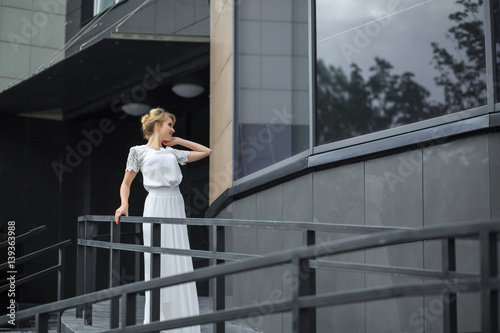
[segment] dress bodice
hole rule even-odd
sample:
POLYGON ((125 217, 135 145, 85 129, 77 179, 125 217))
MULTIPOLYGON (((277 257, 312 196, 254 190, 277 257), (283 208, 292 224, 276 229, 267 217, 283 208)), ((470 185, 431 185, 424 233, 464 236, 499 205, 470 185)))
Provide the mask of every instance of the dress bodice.
POLYGON ((145 189, 149 192, 150 188, 163 187, 174 187, 179 185, 182 180, 182 173, 179 166, 185 164, 190 151, 180 150, 169 147, 163 148, 159 150, 155 150, 145 145, 135 146, 131 148, 127 160, 126 171, 133 171, 137 172, 141 171, 143 175, 143 181, 145 189))

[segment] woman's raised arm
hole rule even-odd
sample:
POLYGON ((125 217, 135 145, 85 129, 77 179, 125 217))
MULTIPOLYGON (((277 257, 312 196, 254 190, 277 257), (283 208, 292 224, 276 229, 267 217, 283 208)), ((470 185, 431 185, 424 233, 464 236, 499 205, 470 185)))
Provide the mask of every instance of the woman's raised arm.
POLYGON ((197 161, 206 157, 210 155, 211 149, 200 144, 184 139, 177 137, 173 137, 171 141, 163 141, 164 144, 168 146, 180 145, 185 147, 191 149, 191 151, 188 156, 187 162, 192 162, 197 161))

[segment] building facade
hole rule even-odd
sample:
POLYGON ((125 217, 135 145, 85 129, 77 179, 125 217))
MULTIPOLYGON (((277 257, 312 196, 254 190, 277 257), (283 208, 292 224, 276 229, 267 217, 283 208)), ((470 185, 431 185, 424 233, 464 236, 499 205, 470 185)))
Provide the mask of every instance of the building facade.
MULTIPOLYGON (((7 221, 16 221, 19 233, 45 223, 50 235, 26 245, 26 251, 76 236, 77 217, 84 214, 112 215, 119 204, 118 192, 129 147, 143 143, 138 118, 150 107, 163 106, 177 115, 176 134, 211 146, 210 160, 184 167, 183 189, 188 216, 364 225, 414 227, 500 217, 500 124, 497 77, 498 5, 496 1, 462 0, 424 1, 396 0, 359 1, 297 0, 0 0, 0 178, 1 224, 5 231, 7 221), (201 89, 198 95, 178 95, 178 85, 201 89)), ((424 296, 319 309, 317 313, 317 332, 442 332, 440 299, 424 296)), ((235 305, 267 303, 290 294, 286 267, 235 276, 226 282, 227 297, 235 305)), ((429 243, 351 254, 329 260, 440 270, 440 244, 429 243)), ((253 229, 226 229, 226 250, 261 255, 302 245, 301 232, 253 229)), ((317 270, 318 293, 405 283, 409 278, 350 272, 317 270)), ((459 331, 479 331, 478 295, 458 293, 459 331)), ((290 314, 266 315, 241 321, 261 331, 291 332, 290 314)), ((53 301, 54 286, 25 285, 19 296, 24 303, 53 301)), ((468 255, 477 245, 471 240, 458 241, 460 271, 471 272, 479 270, 479 259, 468 255)), ((141 215, 145 194, 140 178, 133 183, 129 214, 141 215)), ((65 297, 74 295, 74 252, 68 253, 65 297)), ((205 250, 208 234, 191 228, 191 247, 205 250)), ((316 243, 345 238, 350 235, 317 233, 316 243)), ((23 267, 28 272, 49 263, 50 257, 23 267)), ((125 264, 124 277, 131 274, 125 264)), ((206 263, 195 261, 197 268, 206 263)))
MULTIPOLYGON (((500 214, 499 172, 500 150, 497 73, 498 69, 498 3, 489 1, 340 1, 327 0, 305 1, 221 1, 212 1, 211 46, 211 130, 210 203, 207 217, 385 226, 420 227, 453 222, 498 218, 500 214)), ((319 309, 317 313, 317 332, 442 332, 442 299, 438 297, 409 297, 400 299, 319 309)), ((287 267, 236 276, 227 283, 227 291, 236 305, 263 303, 270 304, 275 296, 287 297, 291 286, 287 282, 287 267)), ((439 243, 425 243, 330 258, 336 261, 432 269, 441 268, 441 251, 439 243)), ((226 231, 226 250, 261 255, 302 245, 302 234, 289 231, 235 229, 226 231)), ((318 293, 364 288, 415 281, 409 278, 341 271, 317 270, 318 293)), ((479 295, 458 293, 459 331, 480 331, 479 295)), ((289 314, 264 315, 243 321, 261 331, 290 332, 291 322, 289 314)), ((457 250, 461 257, 457 267, 462 272, 478 272, 480 259, 466 253, 473 253, 478 244, 464 239, 458 242, 457 250)), ((351 237, 346 235, 318 233, 316 243, 351 237)))

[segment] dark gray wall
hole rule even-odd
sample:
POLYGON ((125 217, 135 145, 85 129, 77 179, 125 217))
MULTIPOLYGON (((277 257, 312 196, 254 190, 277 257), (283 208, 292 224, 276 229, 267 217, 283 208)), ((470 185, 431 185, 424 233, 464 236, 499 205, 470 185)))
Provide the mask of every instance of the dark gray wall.
MULTIPOLYGON (((220 213, 218 217, 265 220, 312 221, 319 223, 335 223, 361 225, 419 227, 454 222, 500 217, 500 133, 476 135, 454 140, 444 139, 423 148, 317 171, 234 201, 220 213)), ((318 309, 318 332, 411 332, 425 327, 433 332, 442 332, 442 312, 439 308, 439 296, 409 298, 318 309), (420 309, 431 311, 424 321, 420 309)), ((440 243, 426 242, 349 254, 328 259, 375 264, 385 264, 428 269, 441 269, 440 243)), ((284 267, 238 275, 228 282, 228 293, 236 305, 270 301, 281 292, 286 297, 289 293, 284 267)), ((289 231, 275 231, 233 228, 227 231, 226 245, 229 251, 263 254, 302 245, 302 235, 289 231)), ((318 293, 419 281, 411 278, 395 277, 372 274, 319 270, 317 274, 318 293)), ((459 331, 480 331, 478 311, 479 296, 459 293, 458 300, 459 331)), ((459 271, 478 272, 479 260, 476 242, 464 240, 458 241, 457 252, 459 258, 457 266, 459 271)), ((264 331, 289 332, 291 323, 289 314, 245 320, 249 324, 264 331)), ((345 238, 351 235, 318 233, 316 243, 345 238)))
MULTIPOLYGON (((14 116, 0 116, 0 187, 1 191, 0 232, 6 233, 7 221, 15 221, 17 236, 41 225, 47 225, 47 231, 21 245, 17 257, 70 238, 74 243, 67 248, 65 287, 65 296, 69 297, 75 294, 76 234, 77 217, 86 214, 101 214, 112 215, 120 201, 118 192, 129 147, 142 141, 137 118, 120 119, 110 112, 110 114, 98 113, 95 117, 69 122, 64 122, 14 116), (113 130, 102 134, 101 138, 92 145, 84 132, 99 130, 99 122, 103 119, 108 119, 113 130), (62 167, 65 171, 58 175, 55 170, 55 164, 58 170, 62 167), (82 155, 77 152, 85 147, 90 148, 82 155)), ((56 289, 57 277, 55 273, 18 287, 16 300, 21 303, 45 303, 56 300, 56 289), (39 288, 42 282, 45 288, 39 288)), ((39 271, 57 262, 57 251, 18 267, 20 272, 27 273, 39 271)), ((142 215, 143 191, 141 183, 137 182, 134 187, 136 193, 131 199, 131 214, 142 215)))
MULTIPOLYGON (((48 230, 28 242, 20 243, 16 250, 16 258, 63 239, 70 237, 68 225, 62 223, 63 205, 64 199, 60 190, 58 181, 51 167, 51 162, 58 159, 64 131, 60 123, 21 117, 13 117, 1 116, 0 124, 0 234, 7 235, 7 221, 15 221, 16 235, 20 235, 40 225, 46 225, 48 230)), ((32 302, 35 295, 55 300, 56 284, 48 282, 45 288, 33 289, 34 285, 19 286, 16 291, 16 301, 23 299, 27 302, 32 302)), ((39 257, 30 265, 17 266, 18 280, 23 275, 38 270, 46 265, 53 264, 57 261, 55 252, 53 258, 39 257)), ((53 282, 57 281, 54 274, 50 276, 53 282)), ((1 258, 7 258, 4 252, 1 258)), ((1 299, 7 301, 7 296, 1 299)), ((5 306, 1 308, 4 314, 5 306)))
MULTIPOLYGON (((140 130, 140 118, 103 111, 82 119, 64 122, 14 116, 0 116, 0 233, 7 234, 7 221, 16 221, 16 234, 21 234, 41 225, 46 225, 48 230, 21 246, 17 257, 70 238, 74 242, 67 249, 65 288, 65 297, 73 296, 75 292, 75 280, 77 222, 78 216, 89 214, 96 215, 113 215, 120 204, 119 189, 124 173, 129 147, 146 143, 140 130), (54 164, 63 165, 63 173, 58 175, 54 170, 54 164), (102 131, 103 120, 107 124, 106 131, 102 131), (92 141, 86 133, 92 133, 92 141)), ((187 215, 191 217, 202 217, 208 205, 208 159, 182 167, 184 178, 180 188, 185 198, 187 215)), ((16 300, 23 303, 47 303, 56 300, 56 289, 57 277, 55 273, 19 287, 16 300), (45 288, 39 288, 42 282, 45 288)), ((209 115, 206 109, 177 115, 176 135, 208 145, 208 127, 200 128, 200 124, 207 124, 209 115)), ((132 184, 129 214, 141 217, 145 198, 147 194, 142 185, 142 177, 140 173, 132 184)), ((30 273, 38 271, 56 263, 57 253, 41 257, 19 268, 20 272, 30 273)), ((208 249, 206 230, 194 229, 191 233, 192 248, 208 249)), ((97 288, 106 288, 107 279, 105 267, 106 261, 101 261, 100 265, 104 270, 97 282, 97 288)), ((122 262, 128 276, 133 276, 132 260, 126 260, 128 254, 124 254, 122 262)), ((195 266, 206 265, 201 261, 195 261, 195 266)))

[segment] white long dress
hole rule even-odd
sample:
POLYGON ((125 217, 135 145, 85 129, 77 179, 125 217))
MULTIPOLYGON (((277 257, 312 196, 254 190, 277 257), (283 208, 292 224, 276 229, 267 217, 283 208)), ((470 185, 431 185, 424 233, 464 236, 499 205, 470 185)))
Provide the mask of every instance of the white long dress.
MULTIPOLYGON (((142 171, 144 186, 149 193, 145 201, 143 217, 175 217, 186 218, 183 198, 178 187, 183 177, 179 165, 185 165, 189 151, 179 150, 168 147, 155 150, 145 145, 131 147, 128 158, 126 170, 142 171)), ((160 320, 167 320, 175 318, 198 315, 199 309, 196 286, 194 282, 160 289, 160 320)), ((161 224, 161 246, 168 248, 186 249, 190 248, 186 225, 179 225, 161 224)), ((162 277, 193 271, 192 259, 186 256, 162 255, 160 273, 162 277)), ((151 224, 143 224, 144 245, 151 246, 151 224)), ((145 295, 145 310, 144 323, 150 323, 150 294, 148 290, 145 295)), ((168 331, 174 333, 200 333, 200 325, 168 331)), ((145 269, 145 280, 150 280, 150 266, 151 254, 144 253, 145 269)))

